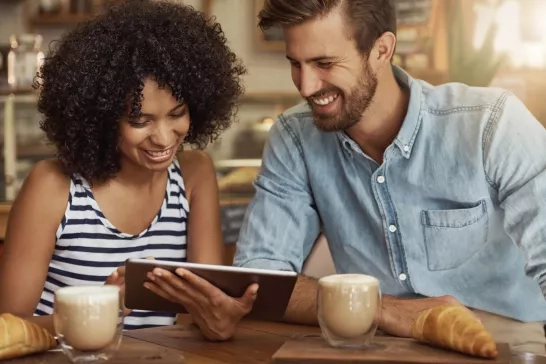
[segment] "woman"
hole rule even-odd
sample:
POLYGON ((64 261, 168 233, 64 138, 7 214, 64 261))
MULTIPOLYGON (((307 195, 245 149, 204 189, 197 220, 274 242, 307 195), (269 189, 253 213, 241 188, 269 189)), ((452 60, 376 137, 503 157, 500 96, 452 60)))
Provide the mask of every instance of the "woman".
MULTIPOLYGON (((40 92, 38 108, 44 117, 40 126, 57 150, 57 158, 38 162, 29 173, 11 209, 3 255, 0 261, 0 312, 10 312, 42 325, 52 331, 52 306, 55 290, 64 286, 107 283, 123 285, 123 269, 119 269, 127 258, 152 257, 156 259, 216 264, 222 264, 222 244, 215 170, 209 157, 202 151, 182 151, 183 142, 203 147, 230 125, 237 100, 243 91, 240 78, 246 70, 227 46, 225 37, 219 25, 208 21, 203 14, 187 6, 159 1, 129 1, 78 27, 63 38, 45 62, 35 84, 40 92)), ((125 320, 125 329, 174 324, 176 313, 138 311, 129 313, 125 320)))

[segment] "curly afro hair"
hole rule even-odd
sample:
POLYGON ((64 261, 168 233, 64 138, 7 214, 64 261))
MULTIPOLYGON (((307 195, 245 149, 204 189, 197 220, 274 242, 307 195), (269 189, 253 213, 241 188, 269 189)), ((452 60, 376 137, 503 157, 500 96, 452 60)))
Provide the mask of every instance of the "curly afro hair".
POLYGON ((123 116, 139 117, 143 85, 146 78, 152 78, 162 87, 168 87, 177 101, 186 103, 190 109, 191 125, 184 142, 203 148, 229 126, 237 111, 237 100, 245 91, 240 77, 247 72, 242 63, 229 48, 221 26, 190 6, 154 0, 130 0, 120 5, 112 7, 92 20, 81 24, 59 41, 58 45, 45 60, 34 84, 39 91, 38 110, 45 116, 39 124, 50 142, 56 146, 57 154, 67 174, 77 173, 89 181, 103 181, 113 177, 120 170, 120 156, 117 148, 119 137, 119 122, 123 116))

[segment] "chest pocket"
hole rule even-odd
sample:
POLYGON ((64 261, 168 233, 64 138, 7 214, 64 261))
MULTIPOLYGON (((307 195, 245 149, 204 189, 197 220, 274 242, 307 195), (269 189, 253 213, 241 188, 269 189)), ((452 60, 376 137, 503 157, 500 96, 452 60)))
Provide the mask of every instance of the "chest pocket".
POLYGON ((428 270, 437 271, 454 269, 466 262, 484 246, 487 240, 488 230, 488 220, 486 201, 482 200, 474 206, 469 208, 450 210, 423 210, 421 213, 421 220, 424 230, 424 238, 427 257, 428 270))

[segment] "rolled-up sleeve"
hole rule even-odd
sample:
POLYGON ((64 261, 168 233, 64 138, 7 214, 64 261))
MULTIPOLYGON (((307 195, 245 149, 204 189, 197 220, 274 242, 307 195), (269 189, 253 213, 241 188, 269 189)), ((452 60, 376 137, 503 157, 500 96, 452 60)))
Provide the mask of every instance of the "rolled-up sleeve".
POLYGON ((233 265, 243 267, 292 271, 301 272, 302 266, 319 233, 319 222, 308 180, 302 145, 295 127, 280 116, 271 129, 268 141, 264 149, 261 170, 254 184, 256 193, 247 210, 236 247, 236 252, 233 265))
POLYGON ((507 232, 524 253, 527 259, 526 274, 537 281, 546 297, 546 130, 527 109, 521 101, 511 94, 506 93, 501 98, 493 111, 485 132, 483 142, 485 171, 490 183, 498 192, 498 197, 505 212, 504 225, 507 232))

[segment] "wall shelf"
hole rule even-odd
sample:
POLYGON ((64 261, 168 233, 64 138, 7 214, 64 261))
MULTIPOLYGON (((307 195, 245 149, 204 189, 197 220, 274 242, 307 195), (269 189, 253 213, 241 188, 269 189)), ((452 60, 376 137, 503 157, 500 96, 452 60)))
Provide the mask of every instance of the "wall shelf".
POLYGON ((15 88, 5 87, 0 87, 0 100, 1 102, 1 97, 9 96, 10 95, 14 95, 20 97, 36 98, 38 94, 37 90, 32 89, 22 88, 13 89, 15 88))
POLYGON ((42 142, 37 142, 33 144, 25 144, 16 146, 16 154, 17 158, 29 158, 50 157, 54 156, 56 151, 54 146, 46 144, 42 142))
POLYGON ((302 98, 299 93, 295 92, 248 92, 243 95, 240 99, 241 102, 246 103, 298 103, 302 101, 302 98))
POLYGON ((53 15, 45 14, 40 14, 30 18, 29 23, 36 26, 39 25, 73 25, 78 23, 83 22, 89 19, 94 15, 90 14, 51 14, 53 15))
POLYGON ((31 30, 38 26, 72 26, 79 23, 84 22, 93 17, 101 13, 107 6, 119 4, 123 0, 59 0, 58 7, 53 10, 45 12, 39 8, 39 3, 36 1, 31 1, 27 0, 25 4, 25 15, 28 26, 31 30))

